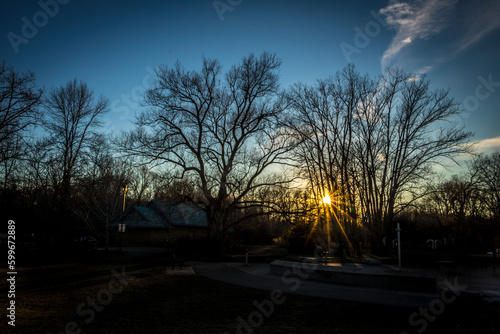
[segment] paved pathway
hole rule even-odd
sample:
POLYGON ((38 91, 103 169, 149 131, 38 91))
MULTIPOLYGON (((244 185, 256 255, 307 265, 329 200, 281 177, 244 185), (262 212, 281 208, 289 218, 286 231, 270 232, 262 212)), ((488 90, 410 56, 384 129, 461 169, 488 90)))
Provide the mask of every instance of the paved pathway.
POLYGON ((287 293, 316 297, 358 302, 363 302, 383 305, 409 307, 415 307, 428 305, 434 299, 439 297, 439 293, 419 293, 381 289, 376 289, 338 285, 328 283, 309 281, 294 277, 282 277, 269 274, 269 264, 252 264, 247 267, 242 264, 236 263, 208 263, 194 262, 190 264, 197 274, 209 278, 240 286, 261 289, 270 291, 277 289, 287 293))
MULTIPOLYGON (((202 276, 240 286, 268 290, 279 289, 287 293, 349 301, 364 302, 383 305, 404 306, 426 306, 435 298, 439 298, 439 294, 398 291, 391 290, 357 287, 310 281, 286 277, 274 276, 269 273, 269 264, 252 263, 247 267, 240 263, 210 263, 192 262, 192 267, 196 273, 202 276)), ((458 275, 458 276, 439 274, 437 279, 439 288, 446 288, 450 283, 456 285, 459 291, 465 293, 470 293, 482 296, 484 300, 500 302, 500 277, 477 275, 458 275)), ((123 247, 124 251, 137 256, 149 255, 153 253, 166 253, 165 248, 143 247, 123 247)), ((363 266, 369 270, 380 271, 383 266, 363 266)), ((419 270, 408 268, 402 268, 406 271, 419 270)), ((385 266, 391 270, 396 270, 396 267, 385 266)), ((335 266, 340 264, 328 264, 335 266)), ((178 273, 186 274, 186 271, 178 273)))

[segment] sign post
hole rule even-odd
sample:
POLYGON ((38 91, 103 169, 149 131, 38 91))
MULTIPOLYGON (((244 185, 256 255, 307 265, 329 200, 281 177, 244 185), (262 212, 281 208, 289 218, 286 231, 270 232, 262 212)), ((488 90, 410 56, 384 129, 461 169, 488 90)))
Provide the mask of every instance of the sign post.
POLYGON ((401 271, 401 249, 400 236, 401 228, 400 230, 400 225, 398 222, 397 227, 397 234, 398 252, 398 270, 401 271))
POLYGON ((122 250, 122 236, 125 231, 125 225, 126 227, 125 223, 120 223, 118 227, 118 231, 120 234, 120 253, 122 250))

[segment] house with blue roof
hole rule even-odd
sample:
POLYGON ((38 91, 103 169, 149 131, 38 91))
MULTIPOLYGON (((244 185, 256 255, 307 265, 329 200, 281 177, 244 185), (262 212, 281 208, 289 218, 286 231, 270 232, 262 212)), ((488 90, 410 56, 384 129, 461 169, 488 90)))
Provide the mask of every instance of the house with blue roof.
POLYGON ((125 224, 125 232, 121 235, 123 244, 134 245, 159 245, 166 244, 180 238, 199 239, 208 237, 208 226, 206 213, 201 207, 195 204, 182 202, 171 203, 157 200, 152 200, 145 206, 134 206, 128 209, 112 226, 118 229, 118 224, 125 224))

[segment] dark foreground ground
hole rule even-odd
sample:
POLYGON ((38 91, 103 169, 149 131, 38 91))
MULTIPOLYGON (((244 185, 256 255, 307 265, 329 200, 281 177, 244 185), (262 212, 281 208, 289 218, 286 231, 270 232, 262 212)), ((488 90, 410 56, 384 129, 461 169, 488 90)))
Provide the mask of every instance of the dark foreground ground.
POLYGON ((8 290, 6 270, 0 271, 2 278, 0 282, 2 318, 0 325, 0 333, 214 333, 402 333, 500 333, 500 304, 489 304, 474 296, 461 295, 452 304, 447 304, 439 316, 434 317, 417 308, 400 308, 289 295, 281 296, 279 305, 262 304, 261 309, 255 305, 270 299, 270 292, 239 287, 193 275, 168 275, 168 262, 160 257, 155 258, 129 257, 125 256, 96 261, 81 261, 23 268, 18 268, 16 280, 16 312, 15 327, 8 326, 6 294, 8 290))

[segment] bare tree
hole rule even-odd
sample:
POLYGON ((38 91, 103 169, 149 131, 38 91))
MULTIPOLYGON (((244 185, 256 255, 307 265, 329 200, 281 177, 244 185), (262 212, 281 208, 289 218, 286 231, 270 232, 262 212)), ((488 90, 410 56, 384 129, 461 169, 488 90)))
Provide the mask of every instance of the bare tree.
POLYGON ((63 220, 68 220, 67 215, 70 209, 70 197, 73 179, 79 168, 84 167, 80 164, 84 152, 89 146, 91 137, 95 134, 95 129, 101 125, 100 119, 102 115, 108 111, 109 101, 102 96, 96 99, 92 90, 88 88, 87 84, 74 79, 63 86, 52 89, 45 102, 46 108, 44 126, 50 137, 48 147, 57 159, 61 172, 61 179, 56 181, 55 187, 60 199, 60 208, 63 214, 63 220))
POLYGON ((137 204, 135 205, 140 205, 146 202, 152 198, 154 191, 155 181, 157 177, 157 174, 149 169, 146 165, 134 168, 131 171, 130 181, 128 186, 129 192, 129 197, 134 198, 137 204))
POLYGON ((482 199, 487 209, 485 210, 491 222, 488 233, 491 238, 492 251, 495 256, 496 252, 496 249, 500 247, 500 243, 495 236, 498 235, 500 226, 500 152, 497 151, 488 156, 480 156, 474 160, 470 166, 471 173, 478 176, 477 177, 478 182, 483 195, 482 199))
POLYGON ((326 193, 338 195, 336 208, 343 216, 355 221, 359 216, 371 230, 376 239, 381 239, 387 229, 391 227, 395 215, 426 193, 420 185, 432 174, 432 165, 443 164, 446 159, 453 159, 456 155, 471 151, 467 142, 471 135, 447 121, 460 112, 459 108, 444 90, 432 90, 427 79, 413 80, 411 75, 398 70, 390 70, 376 82, 356 72, 353 66, 349 65, 335 76, 327 80, 319 81, 315 87, 297 86, 291 91, 292 105, 296 115, 293 128, 304 140, 295 151, 312 186, 317 188, 321 197, 326 193))
POLYGON ((294 152, 296 157, 302 164, 301 174, 305 177, 316 200, 320 201, 323 196, 327 195, 334 197, 331 209, 338 222, 345 231, 354 233, 356 228, 356 207, 359 197, 356 189, 358 185, 356 181, 361 170, 355 158, 358 141, 360 136, 355 127, 360 107, 373 94, 374 84, 367 76, 361 76, 351 64, 331 78, 318 81, 316 85, 311 87, 300 84, 294 86, 289 93, 295 117, 292 127, 302 142, 294 152))
POLYGON ((203 199, 203 195, 199 190, 200 188, 194 177, 188 177, 185 175, 182 179, 165 170, 158 172, 154 185, 154 198, 168 202, 177 202, 186 201, 195 203, 200 201, 203 199))
POLYGON ((430 81, 425 78, 413 80, 413 76, 409 76, 397 70, 390 70, 387 74, 389 82, 394 81, 398 83, 388 96, 383 97, 391 102, 384 105, 384 116, 382 124, 384 131, 383 140, 384 148, 380 157, 383 161, 383 173, 387 186, 385 193, 387 201, 387 207, 384 214, 387 224, 391 224, 395 215, 416 199, 420 198, 424 194, 420 192, 420 183, 430 175, 432 166, 441 165, 448 159, 453 161, 457 155, 471 152, 471 145, 467 143, 473 134, 453 125, 449 120, 460 113, 458 106, 449 96, 449 92, 441 89, 434 90, 430 89, 430 81), (397 207, 398 199, 401 204, 397 207))
POLYGON ((120 158, 113 157, 111 149, 107 139, 100 135, 95 138, 89 143, 91 146, 86 158, 87 162, 85 173, 78 181, 78 205, 76 209, 78 215, 86 223, 89 230, 96 233, 105 235, 105 244, 107 249, 109 245, 109 240, 110 222, 114 219, 122 212, 123 194, 122 188, 124 184, 129 184, 132 178, 133 178, 131 164, 120 158))
POLYGON ((439 183, 435 187, 428 197, 432 203, 434 209, 438 209, 441 217, 445 222, 455 224, 460 228, 465 222, 467 216, 477 215, 477 213, 483 211, 481 207, 478 211, 478 205, 481 201, 481 197, 479 193, 479 184, 476 175, 468 174, 459 175, 452 175, 450 179, 439 183))
POLYGON ((474 159, 470 167, 471 172, 476 175, 479 182, 486 195, 485 198, 490 217, 496 220, 500 219, 500 152, 496 151, 490 155, 480 156, 474 159))
MULTIPOLYGON (((39 117, 39 106, 41 102, 42 90, 36 88, 36 82, 35 75, 31 72, 23 74, 18 73, 3 61, 0 65, 0 163, 4 163, 9 160, 18 159, 25 154, 25 144, 26 130, 30 127, 36 124, 39 117)), ((9 170, 5 169, 5 176, 9 175, 9 170)), ((11 160, 8 164, 10 169, 13 163, 11 160)))
POLYGON ((2 169, 1 173, 3 178, 2 183, 2 188, 6 189, 10 187, 15 188, 18 183, 22 173, 21 158, 25 158, 28 150, 28 146, 21 136, 17 135, 3 141, 0 145, 0 165, 2 169))
POLYGON ((93 130, 97 127, 101 125, 100 120, 101 116, 108 111, 109 102, 104 97, 100 97, 96 102, 93 91, 88 88, 87 84, 82 82, 78 83, 76 78, 62 87, 52 89, 46 101, 46 120, 44 124, 51 138, 52 147, 61 159, 62 175, 62 185, 63 193, 68 193, 75 168, 82 155, 83 150, 87 147, 90 137, 94 134, 93 130))
POLYGON ((122 145, 131 154, 139 155, 151 161, 168 163, 183 176, 188 174, 196 177, 203 195, 210 227, 218 236, 224 236, 231 223, 234 212, 256 205, 248 196, 254 189, 276 182, 263 177, 271 166, 286 162, 287 154, 291 148, 291 143, 279 125, 286 106, 284 97, 279 93, 278 72, 281 62, 274 54, 264 53, 258 57, 252 54, 244 58, 240 64, 232 67, 221 79, 221 66, 217 60, 204 59, 201 71, 186 71, 178 62, 173 68, 159 67, 154 87, 146 92, 145 102, 152 108, 137 118, 137 130, 127 135, 122 145))

